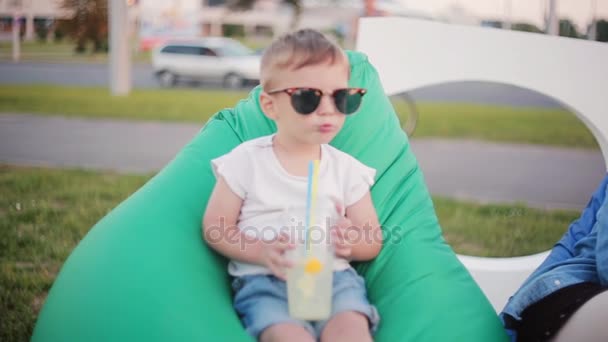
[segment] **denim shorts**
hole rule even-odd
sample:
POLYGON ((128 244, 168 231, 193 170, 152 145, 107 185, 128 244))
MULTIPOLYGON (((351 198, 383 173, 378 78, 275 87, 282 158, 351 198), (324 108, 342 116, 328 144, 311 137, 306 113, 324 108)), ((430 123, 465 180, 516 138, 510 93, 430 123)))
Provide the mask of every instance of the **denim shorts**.
MULTIPOLYGON (((328 320, 320 321, 304 321, 290 317, 288 310, 286 282, 271 275, 245 275, 234 279, 232 285, 235 292, 234 307, 248 333, 257 339, 264 329, 279 323, 293 323, 303 326, 313 336, 318 339, 328 320)), ((369 327, 372 334, 376 331, 379 321, 379 316, 375 307, 369 303, 363 278, 357 274, 353 267, 345 270, 334 272, 333 277, 332 311, 330 318, 341 312, 352 311, 359 312, 368 318, 369 327)))

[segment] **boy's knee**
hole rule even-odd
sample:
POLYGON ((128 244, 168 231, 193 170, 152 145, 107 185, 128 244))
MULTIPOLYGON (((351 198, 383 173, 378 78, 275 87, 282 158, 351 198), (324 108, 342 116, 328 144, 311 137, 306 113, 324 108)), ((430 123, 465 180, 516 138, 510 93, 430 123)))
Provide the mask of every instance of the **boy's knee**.
POLYGON ((278 323, 280 324, 275 324, 263 330, 259 337, 259 341, 264 342, 286 341, 295 342, 307 342, 315 340, 311 334, 302 326, 294 323, 278 323))
POLYGON ((369 329, 369 323, 367 317, 361 313, 353 311, 346 311, 338 314, 330 319, 321 333, 321 341, 372 341, 371 335, 369 329))

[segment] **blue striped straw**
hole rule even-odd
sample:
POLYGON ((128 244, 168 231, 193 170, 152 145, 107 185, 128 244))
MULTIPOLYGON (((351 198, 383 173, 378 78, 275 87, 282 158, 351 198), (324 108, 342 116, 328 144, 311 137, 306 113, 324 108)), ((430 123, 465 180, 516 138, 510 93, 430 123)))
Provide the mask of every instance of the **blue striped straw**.
POLYGON ((307 197, 306 202, 306 221, 305 242, 306 250, 310 250, 310 241, 311 227, 314 223, 315 218, 314 216, 314 212, 316 204, 318 175, 319 163, 318 159, 309 162, 309 164, 307 197))

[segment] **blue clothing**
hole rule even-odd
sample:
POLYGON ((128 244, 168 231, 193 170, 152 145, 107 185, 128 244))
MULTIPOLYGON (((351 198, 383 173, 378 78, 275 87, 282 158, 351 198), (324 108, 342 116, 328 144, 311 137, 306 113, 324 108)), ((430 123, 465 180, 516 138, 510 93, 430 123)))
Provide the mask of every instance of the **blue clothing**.
MULTIPOLYGON (((530 305, 544 298, 555 291, 568 286, 585 282, 592 282, 608 287, 608 174, 603 180, 584 210, 580 218, 573 222, 560 241, 555 245, 547 258, 527 279, 519 289, 510 299, 500 315, 505 323, 505 314, 516 320, 521 320, 521 313, 530 305)), ((506 330, 514 338, 514 331, 506 330)))
MULTIPOLYGON (((234 279, 232 286, 235 293, 234 306, 244 326, 249 334, 257 339, 263 330, 274 324, 290 322, 301 325, 318 340, 323 329, 328 321, 304 321, 290 317, 288 309, 286 282, 272 275, 260 274, 240 276, 234 279)), ((371 333, 375 332, 379 323, 379 316, 375 307, 368 302, 364 280, 352 267, 342 271, 334 271, 333 276, 332 305, 330 318, 341 312, 350 311, 359 312, 368 318, 371 333)))

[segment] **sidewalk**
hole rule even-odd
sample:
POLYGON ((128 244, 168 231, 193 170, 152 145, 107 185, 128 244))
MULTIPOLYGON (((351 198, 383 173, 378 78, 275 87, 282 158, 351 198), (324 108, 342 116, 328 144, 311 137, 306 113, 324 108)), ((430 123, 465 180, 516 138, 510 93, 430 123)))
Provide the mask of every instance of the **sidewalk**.
MULTIPOLYGON (((524 202, 533 207, 580 209, 585 206, 590 195, 607 171, 600 151, 513 144, 502 144, 463 140, 431 139, 413 139, 411 143, 432 194, 484 202, 524 202)), ((11 164, 110 170, 129 173, 153 173, 168 163, 182 147, 196 135, 202 126, 195 124, 131 121, 120 121, 100 119, 72 119, 19 114, 0 114, 0 163, 11 164)))

